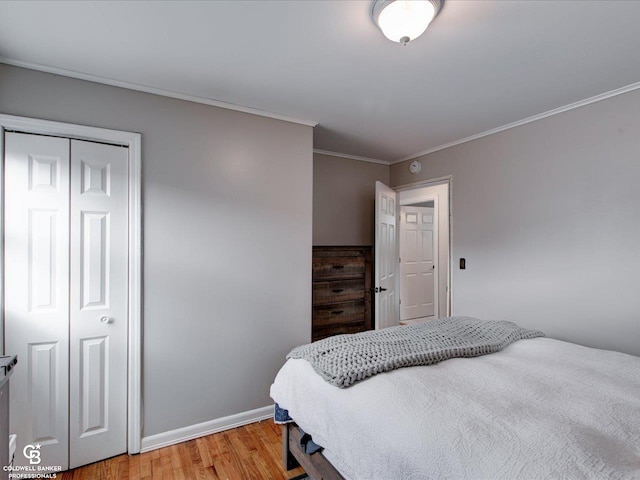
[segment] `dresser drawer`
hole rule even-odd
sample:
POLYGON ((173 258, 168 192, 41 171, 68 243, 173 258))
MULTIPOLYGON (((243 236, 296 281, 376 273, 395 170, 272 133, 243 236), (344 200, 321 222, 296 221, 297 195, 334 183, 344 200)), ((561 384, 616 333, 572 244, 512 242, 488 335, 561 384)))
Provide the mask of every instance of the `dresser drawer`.
POLYGON ((364 321, 365 304, 364 299, 360 301, 314 306, 312 324, 313 328, 329 326, 333 325, 363 323, 364 321))
POLYGON ((365 329, 364 323, 360 323, 362 324, 354 325, 333 326, 322 328, 313 328, 312 341, 318 340, 335 335, 344 334, 349 334, 358 333, 364 331, 365 329))
POLYGON ((313 246, 313 257, 363 257, 369 253, 372 247, 368 246, 358 247, 325 247, 313 246))
POLYGON ((340 256, 330 257, 314 256, 313 261, 313 280, 334 279, 356 277, 364 277, 365 271, 365 258, 362 256, 340 256))
POLYGON ((334 303, 364 298, 364 279, 351 279, 349 280, 340 280, 313 282, 313 304, 334 303))

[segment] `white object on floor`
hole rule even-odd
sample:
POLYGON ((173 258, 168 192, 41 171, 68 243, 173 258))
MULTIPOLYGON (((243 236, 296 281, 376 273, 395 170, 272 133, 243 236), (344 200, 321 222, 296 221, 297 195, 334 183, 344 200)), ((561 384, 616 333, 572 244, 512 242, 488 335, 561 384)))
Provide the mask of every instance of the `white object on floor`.
POLYGON ((348 479, 433 478, 484 479, 541 478, 602 478, 615 479, 636 478, 640 469, 640 358, 620 353, 589 348, 547 338, 534 338, 515 342, 499 352, 479 357, 451 359, 435 365, 405 368, 377 375, 345 389, 335 387, 323 380, 304 359, 288 360, 278 374, 271 388, 271 396, 324 449, 324 455, 348 479))
POLYGON ((409 325, 413 325, 423 323, 430 321, 435 320, 436 316, 430 316, 428 317, 421 317, 413 319, 405 320, 401 320, 398 324, 405 326, 409 325))
POLYGON ((9 466, 13 466, 14 461, 14 455, 16 450, 17 440, 17 434, 13 434, 9 436, 9 466))

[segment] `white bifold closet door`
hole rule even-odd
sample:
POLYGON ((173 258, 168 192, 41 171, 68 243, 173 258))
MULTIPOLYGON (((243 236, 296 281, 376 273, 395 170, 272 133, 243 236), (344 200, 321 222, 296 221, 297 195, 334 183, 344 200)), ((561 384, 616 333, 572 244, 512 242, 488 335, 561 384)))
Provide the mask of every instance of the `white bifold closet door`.
POLYGON ((16 464, 27 464, 21 452, 26 444, 41 445, 41 464, 72 468, 126 452, 127 409, 128 267, 128 150, 123 147, 69 139, 7 132, 5 142, 5 352, 18 354, 19 363, 12 378, 10 430, 18 435, 16 464))

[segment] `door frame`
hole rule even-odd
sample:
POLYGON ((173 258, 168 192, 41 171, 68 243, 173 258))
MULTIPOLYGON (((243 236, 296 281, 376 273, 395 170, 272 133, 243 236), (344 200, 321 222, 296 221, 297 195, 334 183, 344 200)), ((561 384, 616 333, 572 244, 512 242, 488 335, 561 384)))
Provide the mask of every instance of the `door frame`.
MULTIPOLYGON (((448 184, 448 212, 449 216, 448 221, 449 238, 448 247, 448 267, 446 272, 447 276, 447 286, 448 290, 447 301, 447 307, 448 315, 453 316, 453 277, 452 273, 453 245, 453 182, 453 175, 444 176, 396 186, 392 188, 397 192, 405 191, 444 184, 448 184)), ((400 206, 400 201, 398 201, 398 210, 400 206)), ((440 271, 439 273, 444 273, 440 271)))
MULTIPOLYGON (((143 256, 142 241, 142 210, 141 181, 142 177, 141 146, 141 134, 30 118, 0 114, 0 152, 4 159, 4 131, 13 131, 101 142, 125 146, 129 148, 128 223, 129 230, 128 241, 128 335, 127 442, 128 454, 140 453, 142 426, 142 386, 141 382, 142 356, 142 263, 143 256)), ((0 321, 1 349, 4 354, 4 284, 4 191, 4 161, 0 170, 0 273, 0 321)))

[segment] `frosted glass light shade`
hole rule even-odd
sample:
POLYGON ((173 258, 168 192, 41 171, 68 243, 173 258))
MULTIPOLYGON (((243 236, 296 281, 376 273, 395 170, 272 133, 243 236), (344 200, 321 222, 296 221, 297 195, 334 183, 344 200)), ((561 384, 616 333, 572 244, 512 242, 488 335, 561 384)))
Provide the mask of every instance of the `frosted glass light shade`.
POLYGON ((405 44, 423 34, 426 29, 438 12, 437 8, 441 2, 434 2, 430 0, 397 0, 393 1, 375 1, 372 12, 374 20, 387 38, 392 41, 405 44))

